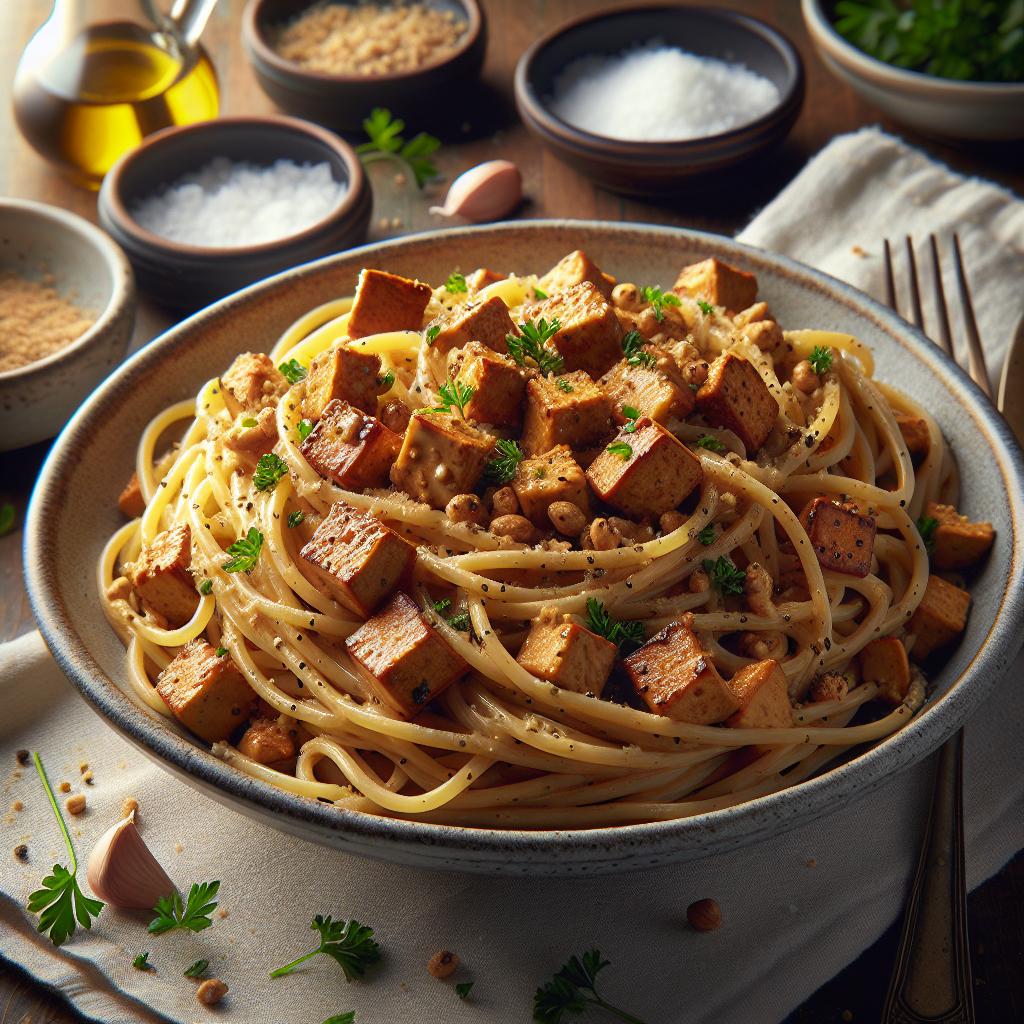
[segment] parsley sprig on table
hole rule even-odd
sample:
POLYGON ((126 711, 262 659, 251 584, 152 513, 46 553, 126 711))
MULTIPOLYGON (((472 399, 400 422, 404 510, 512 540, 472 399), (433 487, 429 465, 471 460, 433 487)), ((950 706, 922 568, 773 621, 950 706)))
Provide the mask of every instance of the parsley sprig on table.
POLYGON ((288 471, 288 464, 277 455, 271 452, 260 456, 253 475, 253 484, 258 491, 266 491, 273 490, 279 481, 288 471))
POLYGON ((347 1011, 347 1012, 335 1015, 332 1016, 324 1021, 323 1024, 354 1024, 355 1020, 355 1011, 347 1011))
POLYGON ((485 471, 485 476, 488 482, 499 484, 508 483, 515 475, 517 467, 525 457, 519 445, 515 440, 501 439, 496 442, 494 448, 494 456, 487 464, 485 471))
POLYGON ((609 613, 605 605, 598 598, 587 598, 587 628, 622 648, 642 645, 645 637, 643 624, 639 621, 621 620, 614 619, 609 613))
POLYGON ((463 384, 457 379, 450 379, 439 387, 440 404, 425 410, 432 412, 452 413, 453 408, 457 408, 461 416, 465 419, 465 409, 474 394, 474 387, 463 384))
POLYGON ((221 567, 226 572, 251 572, 258 560, 264 541, 262 533, 257 528, 249 528, 246 537, 238 539, 226 549, 226 553, 233 557, 221 567))
POLYGON ((88 930, 93 919, 99 915, 105 905, 102 901, 85 896, 79 886, 77 878, 78 865, 71 838, 38 753, 33 753, 33 763, 58 823, 69 856, 70 870, 58 864, 53 866, 52 873, 43 879, 41 888, 30 894, 27 907, 31 913, 40 915, 38 931, 48 935, 54 945, 59 946, 69 939, 76 931, 76 922, 88 930))
POLYGON ((672 292, 665 292, 658 286, 644 286, 641 290, 641 295, 644 301, 650 304, 654 311, 655 318, 659 323, 665 320, 664 306, 670 306, 678 307, 682 304, 680 298, 672 292))
POLYGON ((317 915, 309 927, 320 934, 320 942, 317 948, 272 971, 270 976, 274 978, 290 974, 304 962, 321 953, 331 956, 341 966, 347 980, 351 981, 364 975, 366 968, 380 959, 379 945, 373 938, 374 930, 354 920, 346 921, 335 921, 329 916, 317 915))
POLYGON ((715 560, 705 559, 701 564, 711 579, 711 583, 724 594, 741 595, 744 591, 745 573, 740 569, 726 556, 721 556, 715 560))
POLYGON ((521 366, 525 366, 528 358, 532 360, 543 374, 560 374, 564 367, 563 357, 555 350, 547 346, 547 342, 561 329, 560 321, 556 317, 549 321, 542 318, 535 323, 530 320, 520 324, 521 335, 508 334, 506 339, 509 355, 521 366))
POLYGON ((474 981, 469 981, 467 982, 458 983, 454 986, 457 997, 462 1000, 467 999, 474 985, 474 981))
POLYGON ((656 362, 655 356, 644 348, 646 341, 642 335, 636 330, 631 330, 624 335, 621 343, 625 359, 629 365, 638 366, 653 367, 656 362))
POLYGON ((209 961, 206 959, 199 959, 183 971, 183 976, 193 978, 202 978, 206 973, 209 967, 209 961))
POLYGON ((405 122, 401 119, 392 117, 390 111, 385 108, 374 108, 368 118, 364 119, 363 127, 370 140, 355 147, 364 164, 382 160, 390 160, 399 163, 412 175, 418 187, 422 189, 427 181, 437 176, 438 171, 431 158, 440 146, 440 140, 431 135, 421 132, 407 141, 401 134, 405 128, 405 122))
POLYGON ((211 915, 218 905, 215 899, 220 885, 219 881, 195 883, 191 886, 187 899, 183 902, 180 894, 176 891, 169 896, 161 898, 153 909, 155 916, 148 926, 148 930, 151 934, 158 935, 171 931, 180 929, 198 932, 210 927, 212 923, 211 915))
POLYGON ((295 384, 302 380, 307 376, 308 370, 297 359, 293 358, 279 364, 278 368, 290 384, 295 384))
POLYGON ((539 1024, 560 1024, 565 1016, 583 1013, 589 1006, 597 1006, 628 1024, 642 1024, 639 1018, 609 1003, 601 997, 597 990, 597 975, 611 963, 603 958, 596 948, 580 956, 573 955, 546 984, 537 989, 534 997, 533 1020, 539 1024))
POLYGON ((926 552, 930 555, 934 553, 935 543, 934 534, 939 525, 939 521, 935 517, 922 516, 915 521, 917 529, 922 539, 926 552))
POLYGON ((138 954, 132 961, 132 966, 136 969, 142 971, 150 971, 154 969, 148 960, 150 952, 146 951, 138 954))
POLYGON ((823 374, 831 369, 833 358, 831 350, 827 347, 815 346, 808 357, 808 361, 815 373, 819 375, 823 374))

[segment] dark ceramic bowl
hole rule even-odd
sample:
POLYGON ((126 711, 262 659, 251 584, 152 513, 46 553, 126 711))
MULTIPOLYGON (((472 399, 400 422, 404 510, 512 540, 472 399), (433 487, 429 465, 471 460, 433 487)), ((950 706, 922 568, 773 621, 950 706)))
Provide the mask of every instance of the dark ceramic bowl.
POLYGON ((242 33, 246 51, 262 89, 284 111, 345 131, 360 131, 363 119, 376 107, 383 107, 420 129, 440 131, 444 123, 452 124, 447 102, 458 102, 480 73, 487 45, 486 17, 477 0, 425 0, 428 6, 451 12, 468 26, 456 49, 448 57, 412 71, 383 75, 359 75, 329 74, 305 69, 279 55, 271 44, 272 31, 312 5, 317 0, 249 0, 243 12, 242 33))
POLYGON ((105 177, 98 198, 99 222, 125 251, 135 271, 139 287, 156 301, 171 308, 192 311, 275 272, 360 244, 365 238, 372 207, 370 184, 352 147, 330 132, 295 119, 278 117, 242 117, 215 120, 161 131, 147 138, 138 148, 121 158, 105 177), (217 248, 186 245, 158 236, 135 222, 130 211, 135 205, 190 172, 194 172, 217 157, 267 166, 282 158, 299 163, 329 163, 335 181, 348 183, 348 190, 328 216, 301 232, 254 246, 217 248))
POLYGON ((686 178, 730 167, 775 144, 789 132, 801 109, 804 93, 803 63, 787 37, 757 19, 730 10, 665 3, 631 9, 605 11, 569 22, 540 39, 522 55, 515 70, 515 95, 518 112, 529 130, 564 161, 602 186, 628 194, 670 193, 686 178), (752 122, 726 132, 691 140, 639 142, 606 138, 575 127, 553 113, 548 104, 556 77, 574 60, 595 54, 612 56, 654 39, 696 55, 741 63, 775 83, 781 95, 778 105, 752 122))

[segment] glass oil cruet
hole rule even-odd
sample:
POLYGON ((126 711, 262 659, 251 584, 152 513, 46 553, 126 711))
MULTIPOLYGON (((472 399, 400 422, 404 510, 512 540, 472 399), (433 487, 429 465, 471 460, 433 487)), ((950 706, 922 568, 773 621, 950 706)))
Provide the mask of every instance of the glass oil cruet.
POLYGON ((218 114, 219 98, 216 73, 198 39, 217 0, 174 0, 168 12, 160 9, 156 0, 55 0, 49 19, 38 30, 25 49, 16 72, 13 92, 15 118, 24 137, 41 155, 74 180, 92 189, 98 188, 106 171, 127 151, 137 146, 143 137, 162 128, 211 119, 218 114))

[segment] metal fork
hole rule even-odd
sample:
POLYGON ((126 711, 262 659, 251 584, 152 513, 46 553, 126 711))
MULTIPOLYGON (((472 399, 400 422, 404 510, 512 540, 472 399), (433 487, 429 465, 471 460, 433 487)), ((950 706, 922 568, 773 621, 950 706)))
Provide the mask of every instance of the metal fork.
MULTIPOLYGON (((881 1020, 883 1024, 973 1024, 975 1019, 967 921, 962 777, 963 769, 963 729, 944 745, 939 754, 930 809, 916 871, 906 908, 900 942, 881 1020)), ((970 376, 991 400, 992 394, 958 237, 952 235, 952 249, 958 296, 963 310, 970 376)), ((937 343, 951 358, 955 358, 937 237, 931 234, 929 244, 938 316, 937 343)), ((913 324, 924 331, 920 281, 912 239, 908 235, 904 240, 913 324)), ((898 312, 892 246, 884 240, 886 302, 898 312)))

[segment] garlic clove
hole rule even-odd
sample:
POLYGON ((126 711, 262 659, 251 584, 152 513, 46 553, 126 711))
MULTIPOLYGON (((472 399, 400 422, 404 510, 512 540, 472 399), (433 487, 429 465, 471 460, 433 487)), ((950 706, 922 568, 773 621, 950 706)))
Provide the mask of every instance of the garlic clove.
POLYGON ((159 900, 175 891, 174 884, 148 848, 139 833, 134 820, 135 812, 131 811, 128 816, 108 829, 95 845, 89 855, 87 866, 87 878, 90 888, 97 898, 120 908, 152 909, 159 900))
POLYGON ((511 213, 522 200, 522 176, 517 166, 506 160, 492 160, 473 167, 455 179, 449 189, 443 207, 430 207, 430 212, 447 217, 460 217, 473 222, 481 222, 499 219, 511 213))

